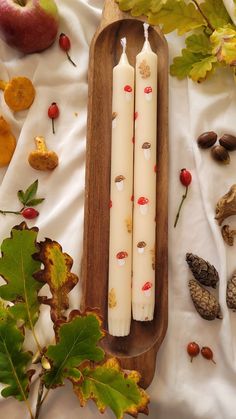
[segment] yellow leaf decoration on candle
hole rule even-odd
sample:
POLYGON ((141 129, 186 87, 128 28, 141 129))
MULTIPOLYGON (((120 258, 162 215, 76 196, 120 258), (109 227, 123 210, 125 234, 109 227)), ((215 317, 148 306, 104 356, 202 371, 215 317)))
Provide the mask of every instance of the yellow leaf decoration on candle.
POLYGON ((112 288, 109 293, 108 298, 108 304, 109 308, 113 308, 116 307, 117 303, 116 298, 116 294, 114 288, 112 288))
POLYGON ((128 233, 132 233, 132 221, 131 217, 129 217, 125 220, 126 226, 128 233))
POLYGON ((112 112, 112 128, 114 129, 116 126, 117 121, 116 120, 118 114, 116 113, 118 112, 112 112))
POLYGON ((152 268, 155 272, 155 248, 150 251, 151 252, 152 260, 152 268))
POLYGON ((143 60, 139 66, 141 77, 144 79, 149 78, 151 74, 150 66, 147 64, 146 60, 143 60))

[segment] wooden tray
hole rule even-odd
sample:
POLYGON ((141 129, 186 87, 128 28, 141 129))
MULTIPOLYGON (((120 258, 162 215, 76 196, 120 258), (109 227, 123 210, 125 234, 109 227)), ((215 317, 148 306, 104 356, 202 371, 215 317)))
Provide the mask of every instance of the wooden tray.
MULTIPOLYGON (((127 54, 131 64, 135 66, 135 58, 142 48, 144 40, 142 20, 134 19, 129 15, 121 12, 114 0, 106 0, 101 23, 91 43, 89 67, 89 91, 87 137, 86 176, 84 240, 84 250, 81 276, 83 287, 82 308, 89 307, 99 307, 104 319, 104 328, 107 329, 107 304, 109 236, 109 206, 111 135, 112 69, 118 62, 121 52, 120 39, 126 35, 127 41, 127 54)), ((132 321, 131 332, 128 337, 118 338, 107 335, 103 340, 103 348, 110 354, 120 359, 123 368, 139 370, 142 375, 141 385, 145 388, 151 383, 155 370, 156 354, 165 335, 167 327, 168 299, 167 292, 168 288, 167 229, 168 207, 167 203, 168 191, 168 50, 166 42, 158 27, 150 28, 150 42, 153 50, 157 51, 159 59, 158 82, 159 88, 158 95, 157 146, 157 205, 156 258, 157 262, 156 277, 156 307, 153 322, 142 322, 132 321)))

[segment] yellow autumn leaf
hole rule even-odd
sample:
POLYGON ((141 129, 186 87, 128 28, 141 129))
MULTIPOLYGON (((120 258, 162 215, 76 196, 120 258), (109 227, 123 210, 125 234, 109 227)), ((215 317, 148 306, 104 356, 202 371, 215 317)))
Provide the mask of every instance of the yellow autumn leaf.
POLYGON ((229 26, 224 26, 226 27, 219 28, 214 31, 210 38, 211 43, 213 48, 213 54, 215 54, 219 62, 223 62, 230 65, 236 65, 236 30, 229 26))

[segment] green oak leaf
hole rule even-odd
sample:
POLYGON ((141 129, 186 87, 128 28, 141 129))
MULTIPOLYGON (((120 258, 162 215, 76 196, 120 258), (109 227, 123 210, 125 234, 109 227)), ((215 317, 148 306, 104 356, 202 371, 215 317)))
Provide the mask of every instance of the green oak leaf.
POLYGON ((52 388, 63 385, 66 378, 74 383, 81 381, 81 374, 78 368, 82 362, 87 360, 92 361, 101 361, 104 357, 104 352, 98 345, 99 341, 104 335, 101 329, 101 320, 95 312, 89 311, 82 314, 79 311, 75 310, 70 313, 70 316, 68 322, 62 322, 57 334, 58 340, 56 345, 50 345, 45 354, 51 365, 51 369, 45 373, 43 378, 45 386, 48 388, 52 388))
POLYGON ((217 61, 217 58, 214 56, 209 56, 204 58, 198 62, 194 63, 190 72, 189 73, 189 77, 194 81, 200 82, 204 80, 209 72, 212 72, 214 63, 218 62, 217 61))
POLYGON ((90 399, 94 400, 100 412, 103 413, 107 407, 110 407, 117 419, 122 419, 125 413, 137 417, 139 413, 148 413, 148 407, 149 399, 145 391, 138 386, 138 382, 141 376, 135 371, 130 371, 126 372, 122 371, 118 362, 115 358, 108 359, 104 364, 95 366, 88 364, 81 368, 83 379, 81 385, 74 384, 73 386, 74 390, 80 401, 81 406, 85 406, 86 402, 90 399))
POLYGON ((73 262, 72 258, 67 254, 62 252, 60 244, 47 238, 45 241, 38 244, 40 251, 33 257, 43 263, 44 267, 45 268, 34 274, 34 278, 49 285, 52 297, 48 298, 44 297, 40 300, 45 304, 51 305, 51 318, 54 323, 64 319, 64 313, 69 307, 69 301, 68 294, 78 282, 78 277, 74 274, 70 272, 73 262))
POLYGON ((200 6, 203 12, 213 27, 216 28, 223 26, 229 23, 232 23, 229 15, 226 9, 222 0, 206 0, 202 3, 200 3, 200 6))
POLYGON ((180 79, 187 77, 191 78, 194 81, 200 82, 204 80, 209 72, 213 71, 213 66, 216 64, 217 60, 216 56, 210 55, 207 56, 199 53, 194 53, 186 49, 182 49, 182 56, 176 57, 174 58, 173 63, 170 68, 170 72, 172 76, 176 76, 180 79))
POLYGON ((29 390, 30 379, 34 371, 27 369, 31 361, 32 356, 29 352, 25 352, 22 348, 24 340, 24 336, 17 327, 15 321, 14 323, 11 317, 11 313, 7 313, 7 309, 5 306, 5 312, 3 316, 4 309, 1 303, 0 316, 0 382, 6 385, 1 392, 2 397, 6 397, 13 396, 20 401, 27 401, 29 390))
POLYGON ((204 55, 200 54, 196 54, 192 52, 187 49, 183 49, 182 51, 182 55, 174 58, 173 63, 170 67, 170 74, 179 78, 180 79, 182 79, 188 76, 194 64, 204 58, 204 55))
POLYGON ((195 53, 200 53, 204 55, 206 55, 211 54, 212 50, 212 48, 209 37, 204 34, 205 33, 201 33, 199 34, 193 34, 187 37, 185 41, 188 51, 195 53))
POLYGON ((187 3, 183 0, 167 0, 162 6, 160 10, 155 13, 150 12, 148 15, 148 19, 149 23, 155 25, 160 24, 164 33, 168 33, 177 30, 178 35, 182 35, 189 31, 202 26, 206 26, 206 22, 200 12, 198 11, 193 3, 187 3))
POLYGON ((137 16, 144 15, 148 16, 149 13, 155 13, 159 11, 162 6, 164 2, 163 0, 116 0, 119 4, 120 9, 123 11, 130 11, 132 16, 137 16))
POLYGON ((0 297, 7 301, 13 302, 14 304, 9 310, 18 320, 22 320, 25 326, 33 330, 33 327, 38 318, 39 312, 38 290, 43 286, 33 278, 33 274, 40 269, 40 263, 32 258, 32 255, 37 251, 36 242, 38 229, 35 227, 28 229, 27 224, 23 222, 18 226, 16 226, 12 229, 10 238, 5 239, 1 246, 2 257, 0 259, 0 274, 8 284, 0 286, 0 297))
POLYGON ((216 56, 219 62, 223 62, 230 65, 235 65, 236 63, 236 30, 228 26, 224 26, 226 27, 219 28, 214 31, 210 38, 211 44, 212 42, 213 52, 216 56))

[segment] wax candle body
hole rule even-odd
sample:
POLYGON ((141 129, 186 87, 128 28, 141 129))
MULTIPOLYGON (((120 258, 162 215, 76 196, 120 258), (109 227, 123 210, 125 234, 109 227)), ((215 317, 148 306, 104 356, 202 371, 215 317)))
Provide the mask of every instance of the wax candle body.
POLYGON ((131 315, 131 280, 132 238, 132 207, 133 171, 133 157, 134 91, 134 68, 129 64, 125 52, 123 52, 119 64, 113 69, 112 126, 111 162, 110 203, 110 228, 109 251, 109 271, 108 294, 108 330, 111 335, 116 336, 124 336, 128 335, 130 331, 131 315))
POLYGON ((132 295, 132 313, 135 320, 145 321, 153 319, 155 300, 155 242, 156 224, 155 220, 156 214, 156 144, 157 122, 157 56, 151 49, 147 37, 142 50, 136 57, 135 108, 135 141, 134 164, 134 204, 133 227, 133 272, 132 295))

